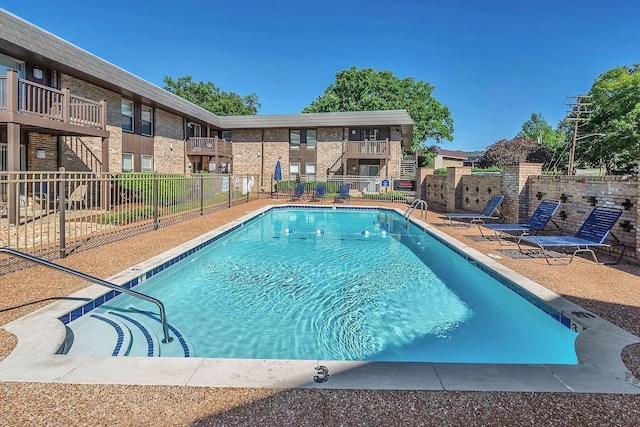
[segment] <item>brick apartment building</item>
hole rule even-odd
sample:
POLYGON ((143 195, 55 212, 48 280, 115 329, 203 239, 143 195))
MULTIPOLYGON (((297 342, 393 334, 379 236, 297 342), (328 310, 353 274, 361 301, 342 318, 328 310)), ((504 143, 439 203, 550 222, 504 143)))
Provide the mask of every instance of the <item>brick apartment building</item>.
POLYGON ((300 175, 319 178, 334 175, 400 176, 403 149, 411 145, 413 122, 405 110, 260 116, 217 116, 67 42, 0 8, 0 156, 0 171, 54 171, 61 167, 71 171, 104 172, 126 172, 153 171, 170 173, 209 172, 247 174, 270 174, 279 159, 285 178, 300 175))

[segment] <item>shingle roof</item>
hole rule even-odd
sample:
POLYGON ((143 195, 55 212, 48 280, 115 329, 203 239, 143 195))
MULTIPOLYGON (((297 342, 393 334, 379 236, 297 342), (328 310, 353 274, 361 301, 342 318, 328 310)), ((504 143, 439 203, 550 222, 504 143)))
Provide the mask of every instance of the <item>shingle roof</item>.
POLYGON ((406 110, 387 110, 385 111, 343 112, 321 113, 311 113, 283 115, 239 116, 226 116, 220 117, 223 127, 227 129, 272 128, 286 128, 294 126, 302 127, 349 126, 365 126, 369 125, 374 126, 397 126, 408 125, 412 126, 413 122, 406 110))
POLYGON ((412 134, 413 122, 405 110, 358 112, 295 114, 284 115, 218 116, 157 86, 78 47, 49 32, 38 27, 0 8, 0 48, 19 56, 26 56, 39 63, 48 63, 52 67, 72 76, 91 82, 97 82, 104 87, 127 96, 135 95, 179 114, 185 115, 223 129, 294 127, 357 126, 378 125, 401 126, 403 135, 408 136, 412 134))
POLYGON ((437 152, 435 153, 446 157, 462 159, 464 160, 468 158, 468 154, 466 152, 458 150, 446 150, 437 146, 433 149, 437 152))
POLYGON ((207 123, 220 127, 220 120, 218 116, 128 72, 6 11, 0 8, 0 46, 18 54, 26 54, 31 52, 39 57, 41 63, 43 58, 65 73, 82 78, 88 75, 91 79, 101 81, 107 89, 115 87, 123 89, 120 93, 129 93, 139 95, 171 110, 188 115, 207 123))

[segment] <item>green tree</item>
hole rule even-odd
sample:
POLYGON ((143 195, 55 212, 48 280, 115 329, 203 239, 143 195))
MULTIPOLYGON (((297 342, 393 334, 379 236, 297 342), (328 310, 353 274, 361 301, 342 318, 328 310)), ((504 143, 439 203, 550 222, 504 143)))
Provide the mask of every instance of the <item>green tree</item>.
POLYGON ((605 72, 596 79, 590 90, 590 112, 588 120, 580 128, 579 135, 601 134, 605 136, 584 139, 576 147, 576 160, 593 165, 602 165, 606 167, 609 174, 614 168, 630 168, 640 154, 640 64, 635 64, 631 66, 620 66, 605 72))
POLYGON ((527 139, 537 141, 542 144, 551 149, 554 149, 559 146, 561 146, 565 143, 564 135, 561 130, 554 129, 544 118, 542 114, 535 114, 534 112, 528 120, 524 122, 521 129, 516 136, 516 138, 527 139))
POLYGON ((384 70, 379 72, 371 68, 359 69, 352 67, 338 72, 334 83, 330 84, 320 96, 308 106, 303 109, 302 113, 357 111, 392 110, 405 109, 414 121, 414 127, 412 147, 414 151, 431 138, 438 143, 442 140, 453 140, 453 124, 448 107, 444 106, 432 96, 434 86, 422 81, 416 81, 412 78, 401 79, 394 76, 392 72, 384 70))
POLYGON ((194 82, 191 76, 188 75, 175 80, 168 76, 164 77, 164 89, 205 109, 217 115, 223 116, 236 115, 255 115, 260 105, 257 94, 251 94, 243 97, 233 92, 225 92, 216 86, 211 82, 194 82))
POLYGON ((506 165, 510 165, 525 162, 544 163, 548 161, 549 157, 548 149, 544 145, 539 145, 536 141, 529 139, 516 138, 511 140, 504 139, 496 142, 487 148, 479 162, 480 168, 498 167, 501 168, 506 165))

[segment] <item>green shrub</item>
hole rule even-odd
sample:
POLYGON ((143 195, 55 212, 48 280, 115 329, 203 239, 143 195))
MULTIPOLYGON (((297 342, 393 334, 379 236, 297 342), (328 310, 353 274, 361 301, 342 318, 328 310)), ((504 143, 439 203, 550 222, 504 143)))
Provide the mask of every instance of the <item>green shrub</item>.
POLYGON ((472 168, 472 172, 496 172, 501 173, 502 171, 502 169, 498 167, 494 166, 490 166, 492 167, 482 168, 480 168, 476 167, 472 168))
POLYGON ((434 170, 434 175, 447 175, 447 168, 439 168, 434 170))
POLYGON ((178 174, 161 174, 146 172, 140 173, 128 173, 118 175, 118 183, 121 188, 125 189, 137 194, 143 200, 149 201, 153 200, 153 196, 154 180, 157 180, 158 192, 158 201, 159 205, 169 205, 181 200, 186 200, 189 194, 188 181, 190 180, 184 179, 184 175, 178 174))
POLYGON ((148 219, 153 218, 153 207, 138 207, 118 212, 108 213, 103 214, 98 221, 103 224, 124 225, 148 219))
MULTIPOLYGON (((310 191, 314 191, 319 184, 325 184, 325 193, 339 193, 339 189, 341 184, 340 182, 334 182, 312 181, 302 182, 305 186, 305 190, 310 191)), ((280 191, 294 190, 297 184, 295 180, 285 180, 274 184, 276 190, 281 189, 280 191)))
POLYGON ((361 195, 363 199, 382 200, 399 200, 403 201, 406 200, 406 196, 403 192, 397 191, 391 191, 383 193, 370 193, 361 195))

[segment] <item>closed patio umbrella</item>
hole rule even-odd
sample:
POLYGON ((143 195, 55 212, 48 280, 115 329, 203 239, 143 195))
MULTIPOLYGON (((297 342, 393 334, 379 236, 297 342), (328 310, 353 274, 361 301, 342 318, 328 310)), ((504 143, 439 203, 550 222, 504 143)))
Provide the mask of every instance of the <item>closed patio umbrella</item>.
MULTIPOLYGON (((277 185, 282 179, 282 173, 280 160, 279 159, 276 163, 274 172, 273 177, 274 182, 275 180, 275 184, 272 188, 276 188, 276 198, 278 193, 277 190, 277 185)), ((273 198, 273 193, 272 196, 273 198)))
POLYGON ((276 163, 273 177, 274 181, 278 182, 282 180, 282 177, 281 164, 279 160, 276 163))

